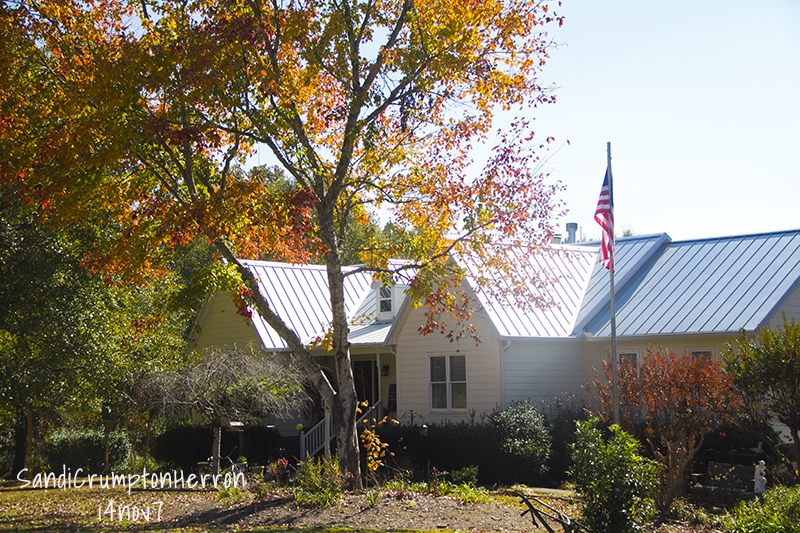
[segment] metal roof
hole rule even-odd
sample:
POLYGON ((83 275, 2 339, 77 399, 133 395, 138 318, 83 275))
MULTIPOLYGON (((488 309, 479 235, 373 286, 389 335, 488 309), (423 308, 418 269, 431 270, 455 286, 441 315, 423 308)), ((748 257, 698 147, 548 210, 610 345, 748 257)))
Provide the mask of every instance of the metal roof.
MULTIPOLYGON (((331 322, 332 318, 329 289, 326 268, 319 265, 300 265, 258 261, 243 260, 242 263, 250 269, 258 280, 262 293, 275 311, 299 337, 305 343, 323 334, 331 322)), ((371 292, 372 274, 364 272, 358 272, 345 277, 344 288, 346 314, 349 320, 353 318, 371 292)), ((284 349, 288 346, 254 309, 252 321, 266 349, 284 349)))
MULTIPOLYGON (((533 296, 551 297, 557 305, 544 308, 531 308, 519 304, 510 294, 493 294, 478 290, 478 297, 500 337, 565 337, 571 335, 598 252, 596 248, 553 245, 553 249, 534 255, 524 254, 521 249, 508 246, 507 260, 518 267, 528 281, 527 288, 533 296)), ((486 276, 489 269, 469 258, 456 258, 472 275, 471 279, 478 275, 486 276)))
MULTIPOLYGON (((632 279, 639 275, 642 268, 663 247, 672 241, 666 233, 660 234, 617 239, 615 249, 615 293, 619 294, 621 290, 629 284, 632 279)), ((609 292, 609 276, 608 271, 598 260, 594 265, 591 278, 575 326, 575 333, 582 332, 588 321, 592 319, 601 311, 610 305, 609 292)), ((596 243, 589 243, 587 247, 598 249, 596 243)))
MULTIPOLYGON (((674 242, 665 234, 618 239, 616 243, 616 270, 615 277, 617 335, 622 336, 734 333, 743 328, 751 331, 768 321, 797 286, 800 279, 800 230, 771 233, 674 242)), ((554 246, 552 250, 529 256, 517 248, 507 247, 507 258, 529 282, 527 289, 535 296, 552 296, 557 305, 541 309, 522 305, 510 295, 477 290, 478 297, 499 336, 507 338, 549 338, 587 335, 610 336, 610 312, 608 271, 597 262, 598 246, 554 246)), ((295 265, 255 261, 242 261, 256 276, 270 305, 306 343, 322 335, 331 322, 331 314, 326 268, 318 265, 295 265)), ((391 322, 375 322, 375 284, 371 273, 359 272, 345 277, 345 303, 353 344, 383 344, 390 332, 391 322)), ((268 349, 286 349, 285 341, 254 311, 252 320, 263 343, 268 349)), ((467 269, 467 279, 474 288, 477 276, 491 276, 491 268, 480 265, 475 258, 456 256, 456 260, 467 269)))
MULTIPOLYGON (((797 285, 800 278, 800 230, 673 242, 664 239, 658 244, 652 241, 653 237, 617 240, 619 275, 626 271, 629 275, 622 284, 615 283, 617 336, 664 335, 694 333, 734 333, 743 328, 751 331, 767 322, 797 285), (627 266, 622 251, 637 260, 627 266)), ((610 315, 607 271, 596 266, 589 289, 596 290, 592 312, 577 328, 596 336, 610 336, 610 315)))

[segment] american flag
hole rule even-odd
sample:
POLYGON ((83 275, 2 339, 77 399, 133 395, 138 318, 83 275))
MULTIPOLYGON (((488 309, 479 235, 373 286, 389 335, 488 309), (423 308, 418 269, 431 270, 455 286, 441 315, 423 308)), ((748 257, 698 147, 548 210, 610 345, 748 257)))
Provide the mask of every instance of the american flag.
POLYGON ((608 269, 613 269, 614 265, 614 225, 613 202, 612 181, 611 170, 609 166, 606 172, 595 215, 595 219, 603 229, 601 249, 603 265, 608 269))

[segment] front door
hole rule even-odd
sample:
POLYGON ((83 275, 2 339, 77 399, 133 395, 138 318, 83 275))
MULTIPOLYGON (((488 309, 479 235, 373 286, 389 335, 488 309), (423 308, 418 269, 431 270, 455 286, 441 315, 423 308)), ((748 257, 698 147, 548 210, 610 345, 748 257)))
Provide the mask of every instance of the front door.
POLYGON ((377 368, 374 361, 357 361, 353 362, 354 381, 359 402, 368 401, 370 406, 373 406, 376 402, 374 386, 376 382, 375 376, 377 368))

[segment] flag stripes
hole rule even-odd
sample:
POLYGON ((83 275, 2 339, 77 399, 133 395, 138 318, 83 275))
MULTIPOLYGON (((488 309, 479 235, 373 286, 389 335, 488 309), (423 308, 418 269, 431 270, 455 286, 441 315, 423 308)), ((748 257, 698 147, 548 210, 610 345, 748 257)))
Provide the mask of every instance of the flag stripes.
POLYGON ((610 165, 606 172, 595 215, 595 219, 603 230, 601 248, 601 258, 604 268, 613 269, 614 263, 614 222, 613 203, 612 180, 610 165))

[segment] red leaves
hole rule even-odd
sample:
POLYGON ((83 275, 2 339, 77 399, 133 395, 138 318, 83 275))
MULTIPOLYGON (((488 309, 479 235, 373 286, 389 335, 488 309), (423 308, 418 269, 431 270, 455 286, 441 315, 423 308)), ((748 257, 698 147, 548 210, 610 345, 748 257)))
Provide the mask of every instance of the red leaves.
POLYGON ((237 314, 249 319, 252 318, 252 312, 249 307, 253 306, 252 297, 252 292, 250 288, 242 285, 243 286, 238 287, 236 292, 233 297, 233 301, 237 309, 237 314))

